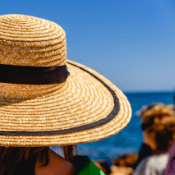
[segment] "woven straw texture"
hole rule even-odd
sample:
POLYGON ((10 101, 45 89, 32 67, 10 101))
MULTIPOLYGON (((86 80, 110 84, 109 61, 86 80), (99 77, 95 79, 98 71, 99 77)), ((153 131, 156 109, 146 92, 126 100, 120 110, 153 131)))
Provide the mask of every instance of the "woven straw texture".
POLYGON ((54 131, 68 129, 92 123, 100 120, 106 118, 114 108, 114 98, 107 88, 99 81, 87 72, 73 65, 76 65, 88 71, 100 79, 112 89, 118 98, 120 107, 118 114, 112 120, 105 124, 93 128, 75 132, 71 132, 63 134, 43 135, 0 135, 0 146, 22 146, 26 147, 41 146, 49 146, 70 145, 91 142, 103 139, 116 134, 124 128, 129 122, 131 118, 131 107, 125 95, 113 84, 107 79, 95 71, 79 63, 66 59, 66 39, 64 30, 58 25, 50 21, 30 16, 22 15, 4 15, 0 17, 0 64, 27 66, 56 66, 67 65, 70 75, 64 83, 56 84, 38 85, 20 84, 0 83, 0 131, 27 131, 31 132, 38 131, 54 131))

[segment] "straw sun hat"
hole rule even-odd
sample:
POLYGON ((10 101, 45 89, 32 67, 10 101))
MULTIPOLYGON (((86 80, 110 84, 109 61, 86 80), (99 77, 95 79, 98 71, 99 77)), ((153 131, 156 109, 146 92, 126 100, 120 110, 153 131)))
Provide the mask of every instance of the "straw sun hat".
POLYGON ((129 122, 131 117, 131 107, 126 97, 119 89, 103 76, 91 69, 83 65, 73 61, 66 59, 66 39, 64 30, 58 25, 50 21, 30 16, 22 15, 4 15, 0 17, 0 97, 0 146, 17 146, 24 147, 47 146, 63 146, 91 142, 106 138, 115 134, 122 130, 129 122))

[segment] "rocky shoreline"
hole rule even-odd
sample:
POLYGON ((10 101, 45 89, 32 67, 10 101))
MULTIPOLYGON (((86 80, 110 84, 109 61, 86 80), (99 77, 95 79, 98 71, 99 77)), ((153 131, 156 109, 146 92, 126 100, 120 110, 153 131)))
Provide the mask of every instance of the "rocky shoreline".
POLYGON ((100 168, 106 175, 132 175, 132 174, 134 170, 134 166, 138 158, 138 153, 134 153, 132 154, 125 154, 116 158, 117 159, 109 159, 93 160, 94 164, 100 168))

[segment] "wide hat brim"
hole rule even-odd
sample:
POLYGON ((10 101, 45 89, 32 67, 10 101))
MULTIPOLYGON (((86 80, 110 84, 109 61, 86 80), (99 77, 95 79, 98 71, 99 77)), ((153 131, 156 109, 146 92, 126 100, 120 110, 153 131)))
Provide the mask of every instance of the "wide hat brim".
MULTIPOLYGON (((62 146, 78 144, 97 141, 116 134, 127 126, 131 118, 131 107, 126 97, 116 86, 103 76, 91 69, 79 63, 67 60, 67 67, 70 74, 66 81, 59 86, 53 85, 54 89, 41 89, 47 93, 42 93, 36 97, 26 98, 28 99, 19 100, 17 96, 10 99, 7 96, 0 99, 0 146, 28 147, 49 146, 62 146)), ((2 82, 0 86, 10 87, 10 85, 2 82)), ((36 89, 29 89, 31 85, 28 85, 28 94, 36 89)), ((12 87, 9 91, 16 91, 12 87)))

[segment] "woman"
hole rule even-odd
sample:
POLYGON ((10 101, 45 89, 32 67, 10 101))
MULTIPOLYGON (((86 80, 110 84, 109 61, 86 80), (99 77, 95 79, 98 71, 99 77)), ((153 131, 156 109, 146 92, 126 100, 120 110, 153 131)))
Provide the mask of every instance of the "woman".
POLYGON ((139 114, 141 118, 143 132, 144 134, 144 144, 145 146, 144 150, 142 145, 142 152, 146 152, 145 153, 145 156, 139 154, 141 160, 138 165, 136 169, 133 174, 135 175, 139 174, 146 175, 153 174, 151 175, 157 174, 162 175, 167 165, 169 155, 167 152, 168 150, 171 146, 175 137, 175 122, 174 109, 174 105, 167 105, 160 103, 156 104, 154 104, 141 110, 139 114), (147 153, 150 148, 150 154, 146 154, 147 153), (146 148, 147 145, 148 148, 146 148))
POLYGON ((131 116, 131 110, 129 102, 123 93, 107 79, 93 70, 83 65, 66 59, 66 39, 64 30, 58 25, 50 21, 30 16, 22 15, 2 15, 0 18, 0 90, 0 152, 1 156, 0 169, 0 175, 32 174, 39 175, 50 175, 97 174, 105 174, 98 169, 88 157, 84 156, 74 156, 74 149, 73 145, 100 140, 116 134, 124 128, 130 120, 131 116), (61 146, 64 152, 65 157, 64 159, 49 149, 49 146, 61 146))

